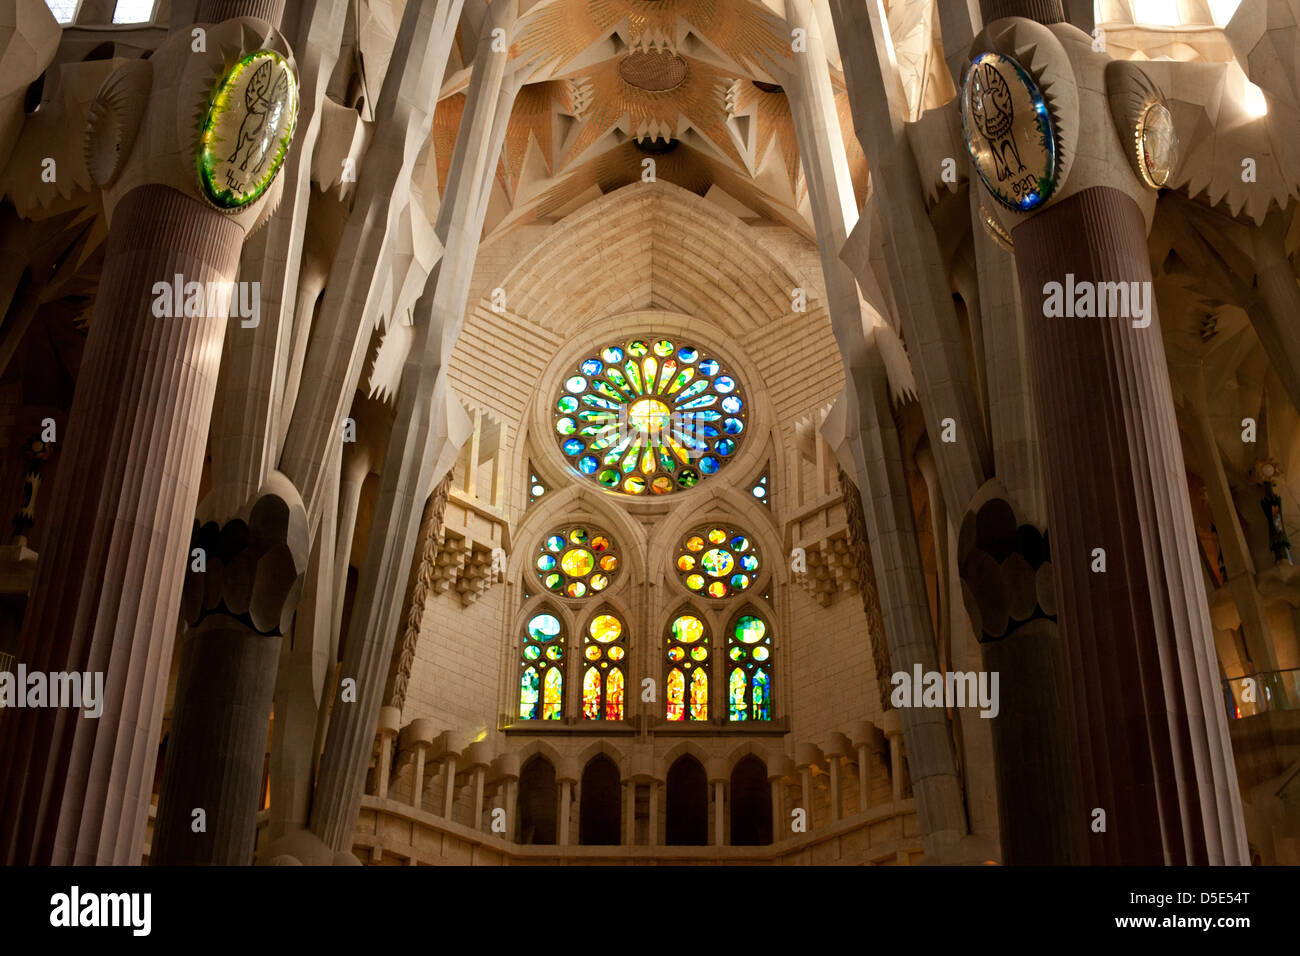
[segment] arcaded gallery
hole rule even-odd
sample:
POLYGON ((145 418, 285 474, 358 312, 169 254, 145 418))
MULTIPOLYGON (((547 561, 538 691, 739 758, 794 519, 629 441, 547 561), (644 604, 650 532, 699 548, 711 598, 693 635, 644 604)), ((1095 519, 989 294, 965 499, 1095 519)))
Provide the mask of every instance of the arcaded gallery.
POLYGON ((28 865, 1274 865, 1300 862, 1300 481, 1300 0, 0 0, 0 724, 0 863, 28 865))

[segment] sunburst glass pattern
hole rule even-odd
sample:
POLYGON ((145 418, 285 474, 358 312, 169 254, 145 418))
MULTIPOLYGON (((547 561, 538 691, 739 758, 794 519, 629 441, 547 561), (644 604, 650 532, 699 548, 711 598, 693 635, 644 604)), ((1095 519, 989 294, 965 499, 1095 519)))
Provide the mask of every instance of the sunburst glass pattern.
POLYGON ((746 425, 747 404, 737 380, 719 360, 692 346, 647 337, 609 346, 582 361, 562 385, 563 393, 556 401, 554 426, 562 452, 578 472, 608 490, 632 495, 665 494, 688 488, 717 473, 735 454, 746 425))

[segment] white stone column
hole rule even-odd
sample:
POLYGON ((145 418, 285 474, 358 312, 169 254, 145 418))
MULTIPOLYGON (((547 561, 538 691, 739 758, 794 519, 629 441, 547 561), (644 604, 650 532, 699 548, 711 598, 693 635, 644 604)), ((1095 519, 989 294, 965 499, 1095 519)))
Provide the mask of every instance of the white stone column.
MULTIPOLYGON (((937 670, 937 658, 925 583, 908 496, 907 484, 884 364, 873 335, 865 335, 859 287, 839 255, 858 216, 820 29, 807 0, 791 0, 787 9, 790 25, 806 31, 807 52, 793 54, 793 70, 787 88, 821 252, 832 326, 845 364, 849 425, 848 444, 862 498, 872 560, 878 576, 880 600, 892 667, 896 670, 937 670)), ((982 481, 986 446, 963 355, 957 360, 944 315, 953 311, 946 281, 941 289, 924 289, 908 318, 926 346, 910 352, 923 395, 948 402, 965 440, 938 463, 951 499, 965 502, 982 481)), ((938 857, 942 848, 956 844, 968 832, 948 717, 941 709, 909 708, 903 719, 917 760, 918 814, 928 854, 938 857)), ((916 243, 916 225, 895 237, 898 242, 916 243)), ((936 421, 934 401, 926 410, 927 423, 936 421)), ((916 255, 922 266, 929 260, 918 247, 916 255)), ((882 170, 872 167, 878 190, 882 170)), ((928 218, 922 215, 921 228, 930 229, 928 218)))
POLYGON ((350 840, 359 809, 356 780, 366 761, 364 727, 378 708, 396 636, 402 593, 419 529, 423 504, 438 479, 454 465, 455 455, 466 436, 464 412, 451 390, 442 368, 462 325, 492 177, 519 79, 507 74, 508 52, 498 49, 492 30, 514 28, 518 0, 496 0, 483 23, 466 104, 435 230, 444 245, 444 256, 431 274, 415 311, 416 332, 399 388, 396 418, 389 441, 343 663, 344 674, 358 677, 359 701, 331 722, 322 762, 321 780, 313 807, 312 830, 329 845, 341 850, 350 840))

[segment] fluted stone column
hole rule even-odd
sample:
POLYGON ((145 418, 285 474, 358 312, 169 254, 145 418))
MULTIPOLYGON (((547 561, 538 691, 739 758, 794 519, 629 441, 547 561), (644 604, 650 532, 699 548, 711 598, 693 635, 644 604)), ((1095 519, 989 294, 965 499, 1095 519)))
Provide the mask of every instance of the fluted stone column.
MULTIPOLYGON (((270 715, 283 634, 291 626, 306 571, 309 549, 305 510, 288 480, 277 474, 239 516, 220 527, 214 522, 197 527, 191 542, 200 553, 201 567, 192 564, 187 574, 184 607, 190 626, 181 640, 178 682, 150 861, 152 865, 246 865, 252 861, 270 715), (207 816, 206 832, 194 832, 193 817, 200 808, 207 816)), ((386 741, 382 771, 391 748, 386 741)), ((381 796, 388 776, 381 771, 381 796)))
MULTIPOLYGON (((227 283, 234 279, 245 233, 265 209, 266 197, 237 215, 224 214, 197 199, 193 162, 197 141, 177 143, 176 112, 193 115, 188 99, 218 64, 191 51, 189 35, 173 33, 149 61, 153 76, 166 75, 169 84, 155 84, 137 140, 105 199, 111 218, 104 265, 51 509, 60 515, 60 531, 46 537, 19 653, 32 669, 98 671, 105 673, 105 709, 97 722, 59 711, 21 711, 0 730, 0 777, 7 786, 0 818, 9 821, 1 855, 9 863, 137 863, 141 857, 153 764, 175 633, 188 540, 202 466, 227 314, 162 319, 151 312, 155 284, 181 274, 186 282, 227 283)), ((261 2, 222 4, 225 13, 275 13, 261 2)), ((221 56, 215 37, 208 37, 212 58, 221 56)), ((272 29, 261 43, 279 43, 272 29)), ((205 20, 220 10, 204 8, 205 20)))
POLYGON ((1014 230, 1047 491, 1059 616, 1067 638, 1076 741, 1083 769, 1084 810, 1105 809, 1110 821, 1106 831, 1086 837, 1087 860, 1096 863, 1194 864, 1247 862, 1239 792, 1217 686, 1217 667, 1191 515, 1182 450, 1157 315, 1146 329, 1122 319, 1047 319, 1042 315, 1043 286, 1073 273, 1078 281, 1151 282, 1144 220, 1135 202, 1118 190, 1095 186, 1050 206, 1014 230), (1096 547, 1106 550, 1106 573, 1092 571, 1096 547))
POLYGON ((160 721, 191 521, 196 500, 225 318, 160 319, 150 316, 151 289, 160 277, 179 273, 196 282, 226 282, 234 279, 243 232, 235 222, 166 186, 143 186, 124 196, 116 208, 106 247, 104 267, 49 511, 58 517, 46 534, 17 657, 32 670, 102 671, 105 675, 105 711, 97 722, 58 710, 17 710, 5 715, 0 774, 6 789, 1 819, 8 821, 4 857, 7 863, 139 863, 141 847, 129 838, 148 795, 142 791, 154 760, 151 728, 160 721))

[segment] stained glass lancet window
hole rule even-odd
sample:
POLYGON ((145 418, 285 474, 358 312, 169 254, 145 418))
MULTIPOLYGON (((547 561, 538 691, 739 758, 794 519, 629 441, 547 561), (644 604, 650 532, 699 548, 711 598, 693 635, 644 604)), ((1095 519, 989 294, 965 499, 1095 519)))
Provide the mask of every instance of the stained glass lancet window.
POLYGON ((737 379, 720 360, 685 342, 645 337, 609 345, 582 360, 562 385, 562 392, 554 403, 554 428, 563 454, 577 472, 610 491, 631 495, 660 495, 689 488, 719 471, 735 454, 746 425, 747 401, 737 379))
POLYGON ((666 716, 669 721, 705 721, 709 715, 709 636, 701 617, 684 611, 673 618, 666 639, 666 716))
POLYGON ((757 548, 749 536, 733 527, 723 524, 711 524, 687 533, 679 545, 675 565, 680 582, 690 591, 716 599, 731 597, 749 588, 756 579, 760 565, 757 548))
POLYGON ((590 720, 623 720, 625 714, 624 707, 626 640, 626 632, 622 620, 608 609, 602 609, 589 623, 584 640, 585 669, 582 683, 583 717, 590 720))
POLYGON ((522 649, 519 716, 526 720, 561 720, 563 706, 564 664, 564 636, 562 623, 556 615, 547 611, 542 611, 531 616, 526 623, 522 649))
POLYGON ((582 598, 596 594, 606 589, 619 569, 620 561, 612 536, 581 524, 558 528, 542 540, 534 564, 540 581, 547 590, 572 598, 582 598))
POLYGON ((728 668, 727 691, 730 721, 771 720, 771 633, 764 619, 751 610, 738 616, 733 622, 728 642, 728 668))

